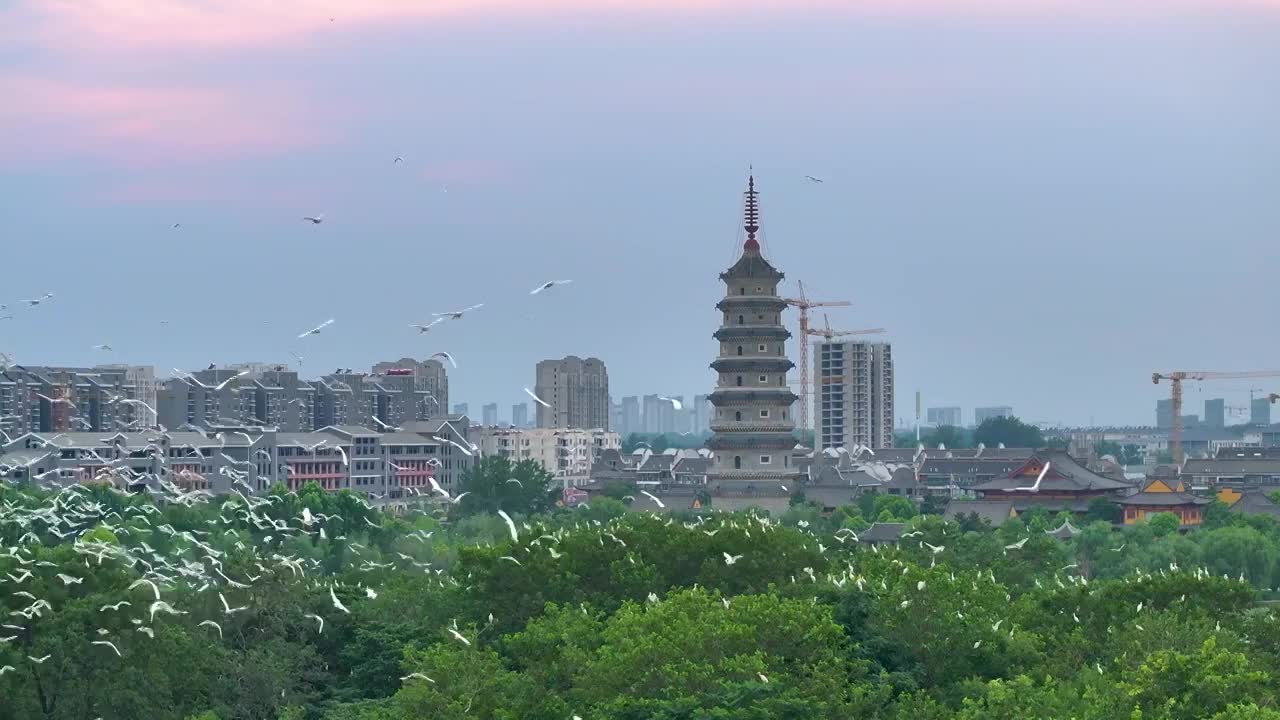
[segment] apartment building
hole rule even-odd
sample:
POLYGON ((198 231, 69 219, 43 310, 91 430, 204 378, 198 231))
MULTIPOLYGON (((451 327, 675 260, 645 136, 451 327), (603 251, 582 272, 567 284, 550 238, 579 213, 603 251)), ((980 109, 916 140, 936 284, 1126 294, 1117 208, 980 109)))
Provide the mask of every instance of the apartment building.
POLYGON ((607 371, 603 362, 597 358, 582 359, 576 356, 568 356, 562 359, 540 361, 536 367, 534 393, 548 405, 537 405, 537 428, 580 428, 609 429, 609 395, 607 371))
POLYGON ((817 394, 815 405, 817 449, 861 446, 875 448, 892 447, 894 418, 894 382, 891 344, 880 342, 825 342, 817 343, 813 372, 817 394))
POLYGON ((589 476, 593 461, 604 450, 621 448, 621 437, 618 433, 599 429, 538 428, 532 429, 503 428, 492 426, 476 426, 471 429, 470 440, 478 446, 480 454, 505 457, 514 462, 532 460, 558 478, 578 478, 584 483, 589 476))

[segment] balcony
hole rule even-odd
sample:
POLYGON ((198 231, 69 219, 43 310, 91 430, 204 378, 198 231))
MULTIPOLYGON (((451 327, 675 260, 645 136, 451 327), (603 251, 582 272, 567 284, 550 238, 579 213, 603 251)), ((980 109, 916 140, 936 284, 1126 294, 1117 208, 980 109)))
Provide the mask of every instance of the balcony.
POLYGON ((748 421, 720 420, 713 420, 710 424, 710 429, 714 432, 752 431, 761 432, 791 432, 795 429, 793 423, 774 420, 748 421))

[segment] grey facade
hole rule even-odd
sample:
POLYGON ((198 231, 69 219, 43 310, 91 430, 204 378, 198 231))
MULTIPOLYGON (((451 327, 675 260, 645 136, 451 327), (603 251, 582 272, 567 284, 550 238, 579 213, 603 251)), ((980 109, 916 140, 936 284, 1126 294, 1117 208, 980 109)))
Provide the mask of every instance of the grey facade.
POLYGON ((469 403, 459 403, 453 405, 452 412, 453 415, 469 415, 469 403))
POLYGON ((989 407, 975 408, 975 425, 981 425, 984 421, 1001 417, 1013 417, 1013 411, 1012 407, 1006 406, 993 406, 989 407))
POLYGON ((713 335, 718 344, 718 355, 710 365, 717 375, 716 389, 708 396, 716 411, 711 427, 714 433, 706 445, 715 455, 707 480, 716 492, 775 495, 789 494, 788 485, 797 482, 800 473, 790 463, 795 419, 789 410, 797 398, 787 385, 787 372, 795 366, 786 356, 785 341, 792 336, 781 322, 786 303, 778 294, 778 286, 785 276, 763 257, 756 235, 759 230, 757 196, 751 177, 745 197, 745 240, 740 258, 719 276, 726 286, 725 296, 716 306, 722 315, 720 328, 713 335))
POLYGON ((512 406, 512 427, 521 429, 529 427, 528 412, 528 403, 519 403, 512 406))
POLYGON ((102 366, 91 368, 14 366, 0 368, 0 430, 11 436, 29 432, 122 431, 142 429, 154 425, 154 372, 149 368, 125 366, 102 366), (144 382, 148 376, 152 382, 148 387, 144 382))
POLYGON ((1204 418, 1202 427, 1218 429, 1225 427, 1226 409, 1225 400, 1221 399, 1207 399, 1204 404, 1204 418))
POLYGON ((625 438, 628 434, 642 432, 644 428, 642 421, 640 402, 638 396, 626 396, 621 399, 621 423, 617 431, 625 438))
POLYGON ((711 420, 714 415, 714 408, 710 403, 708 395, 695 395, 693 403, 693 425, 692 432, 699 435, 704 434, 710 431, 711 420))
POLYGON ((449 384, 447 370, 442 362, 432 359, 418 361, 411 358, 402 358, 396 361, 378 363, 371 369, 374 375, 386 375, 398 370, 411 372, 415 382, 415 389, 426 392, 425 399, 428 404, 428 415, 432 417, 443 416, 449 414, 449 384))
POLYGON ((962 412, 960 407, 939 407, 937 408, 928 408, 926 414, 926 420, 928 424, 936 426, 949 426, 960 427, 962 424, 962 412))
POLYGON ((1168 429, 1173 427, 1173 404, 1171 399, 1163 399, 1157 400, 1156 407, 1156 427, 1160 429, 1168 429))
POLYGON ((548 360, 537 363, 534 393, 550 407, 539 404, 536 410, 538 428, 609 429, 609 399, 607 371, 603 362, 597 358, 582 359, 576 356, 568 356, 559 360, 548 360))
POLYGON ((1250 407, 1250 425, 1271 425, 1271 403, 1267 397, 1260 397, 1252 400, 1250 407))
POLYGON ((499 421, 498 416, 498 407, 497 403, 489 403, 482 406, 482 424, 486 426, 497 426, 499 421))
POLYGON ((894 381, 891 347, 888 343, 846 342, 819 342, 814 358, 813 375, 817 389, 816 410, 816 442, 819 449, 844 447, 849 449, 859 446, 874 448, 893 447, 894 381))
POLYGON ((645 395, 642 400, 643 404, 642 426, 645 433, 656 433, 669 432, 670 427, 663 427, 662 420, 662 407, 666 402, 659 399, 659 395, 645 395))

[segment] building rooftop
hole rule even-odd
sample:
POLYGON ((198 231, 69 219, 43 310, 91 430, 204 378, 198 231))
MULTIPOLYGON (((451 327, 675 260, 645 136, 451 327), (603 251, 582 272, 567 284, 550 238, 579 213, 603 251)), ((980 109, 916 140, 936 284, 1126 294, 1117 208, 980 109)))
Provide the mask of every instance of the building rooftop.
POLYGON ((975 491, 998 492, 1031 486, 1046 463, 1048 468, 1039 487, 1039 493, 1066 492, 1115 491, 1132 488, 1130 484, 1108 478, 1090 471, 1064 452, 1056 450, 1038 451, 1033 457, 1005 476, 972 486, 975 491))

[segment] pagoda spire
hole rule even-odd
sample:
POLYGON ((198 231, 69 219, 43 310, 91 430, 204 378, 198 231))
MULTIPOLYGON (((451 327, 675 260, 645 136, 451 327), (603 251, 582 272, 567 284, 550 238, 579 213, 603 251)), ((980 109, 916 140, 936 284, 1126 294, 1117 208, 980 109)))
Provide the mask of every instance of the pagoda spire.
POLYGON ((749 175, 748 189, 744 194, 745 198, 744 217, 744 229, 747 233, 747 237, 744 243, 744 251, 759 253, 760 247, 755 235, 759 229, 759 212, 757 200, 758 193, 754 188, 754 175, 749 175))

